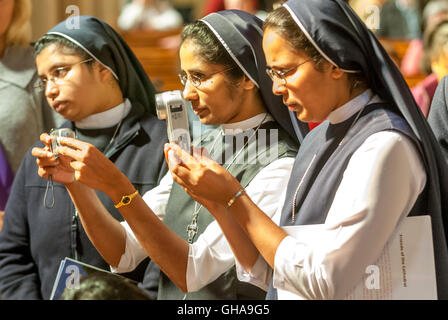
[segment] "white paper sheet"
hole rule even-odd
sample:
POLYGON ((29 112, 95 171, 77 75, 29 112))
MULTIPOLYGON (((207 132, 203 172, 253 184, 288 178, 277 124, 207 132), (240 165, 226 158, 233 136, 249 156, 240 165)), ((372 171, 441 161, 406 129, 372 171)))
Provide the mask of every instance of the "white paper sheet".
MULTIPOLYGON (((366 273, 359 283, 345 299, 354 300, 428 300, 437 299, 437 292, 431 222, 430 216, 417 216, 415 217, 407 217, 402 220, 384 249, 379 259, 366 269, 366 273)), ((282 227, 286 232, 295 238, 306 242, 318 241, 318 239, 313 239, 318 232, 312 232, 322 227, 322 225, 308 225, 306 226, 296 226, 282 227)), ((278 289, 278 296, 279 300, 302 299, 301 297, 293 293, 278 289)))

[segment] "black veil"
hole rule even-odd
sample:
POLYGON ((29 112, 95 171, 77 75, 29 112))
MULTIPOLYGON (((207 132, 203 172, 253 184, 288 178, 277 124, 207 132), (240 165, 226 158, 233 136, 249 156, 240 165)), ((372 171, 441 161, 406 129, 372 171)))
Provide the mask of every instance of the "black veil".
POLYGON ((309 130, 307 124, 299 121, 296 117, 294 113, 289 111, 283 103, 282 98, 273 94, 272 89, 272 81, 266 73, 266 61, 262 47, 262 39, 263 35, 262 24, 262 20, 246 12, 237 10, 227 10, 210 14, 200 20, 206 24, 215 35, 236 63, 248 78, 252 80, 259 89, 265 105, 269 112, 275 119, 292 137, 297 137, 300 142, 309 130))
POLYGON ((89 16, 79 16, 79 27, 72 24, 67 24, 65 20, 52 28, 47 34, 59 35, 76 44, 98 62, 110 70, 118 82, 124 97, 129 99, 133 103, 137 102, 144 107, 145 111, 150 113, 156 116, 155 99, 154 95, 156 91, 145 71, 132 51, 116 31, 107 24, 97 18, 89 16))

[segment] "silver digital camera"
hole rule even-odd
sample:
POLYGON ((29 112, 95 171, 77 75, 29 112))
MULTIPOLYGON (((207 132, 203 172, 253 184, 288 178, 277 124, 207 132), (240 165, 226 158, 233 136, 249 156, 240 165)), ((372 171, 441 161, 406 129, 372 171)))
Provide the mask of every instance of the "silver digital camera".
POLYGON ((190 153, 190 147, 191 141, 189 128, 188 111, 188 103, 184 99, 180 90, 173 91, 168 91, 155 95, 157 115, 159 119, 167 120, 167 132, 169 141, 177 144, 186 151, 190 153))
POLYGON ((49 134, 51 138, 50 149, 50 150, 54 155, 55 158, 58 158, 59 155, 55 152, 56 150, 60 145, 57 139, 59 137, 65 137, 76 138, 76 134, 75 133, 72 129, 68 128, 61 128, 59 129, 52 129, 49 134))

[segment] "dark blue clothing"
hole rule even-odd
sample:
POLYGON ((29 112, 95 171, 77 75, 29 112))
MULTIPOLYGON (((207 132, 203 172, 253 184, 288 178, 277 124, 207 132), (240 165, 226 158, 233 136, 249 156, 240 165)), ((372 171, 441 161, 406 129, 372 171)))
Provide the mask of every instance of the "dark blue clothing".
MULTIPOLYGON (((295 162, 288 186, 280 222, 280 226, 320 224, 324 223, 348 164, 352 156, 368 137, 379 132, 389 130, 400 132, 410 138, 416 146, 417 150, 421 150, 419 143, 404 119, 396 114, 388 110, 386 104, 373 104, 366 107, 359 118, 351 129, 349 129, 358 114, 338 124, 331 124, 327 120, 309 133, 302 144, 295 162), (293 221, 292 214, 292 204, 295 200, 295 213, 293 221), (299 183, 304 179, 296 196, 296 191, 299 183), (338 144, 344 139, 341 145, 338 144)), ((428 202, 424 200, 429 187, 426 187, 419 197, 409 215, 427 214, 428 202)), ((276 291, 271 284, 267 299, 277 299, 276 291)), ((438 242, 444 241, 439 239, 435 244, 436 248, 438 242)), ((441 251, 435 250, 436 256, 441 251)))
POLYGON ((441 80, 437 87, 430 109, 428 117, 428 121, 440 146, 447 164, 448 162, 448 76, 444 76, 441 80))
POLYGON ((354 126, 349 130, 357 114, 341 123, 333 124, 326 121, 313 130, 306 139, 295 162, 289 184, 280 222, 281 226, 296 225, 323 224, 325 221, 337 190, 343 177, 344 172, 352 156, 368 137, 381 131, 394 130, 406 135, 418 146, 418 142, 405 120, 394 113, 383 108, 384 104, 373 104, 366 107, 354 126), (305 176, 298 193, 295 198, 295 220, 292 224, 292 201, 299 182, 305 176), (315 154, 316 156, 306 175, 305 173, 315 154), (345 137, 343 142, 339 147, 339 143, 345 137))
MULTIPOLYGON (((49 299, 60 261, 66 257, 74 258, 75 250, 80 261, 108 270, 108 265, 90 242, 78 218, 74 218, 75 208, 64 185, 55 182, 54 189, 55 205, 50 210, 44 207, 44 195, 48 181, 39 177, 36 159, 28 151, 17 174, 6 209, 3 229, 0 233, 0 299, 49 299)), ((143 108, 134 106, 130 113, 124 120, 107 156, 129 179, 138 190, 142 194, 156 186, 167 170, 164 158, 163 148, 167 140, 165 122, 148 113, 143 113, 143 108)), ((124 220, 110 198, 100 192, 97 192, 100 199, 108 211, 118 220, 124 220)), ((142 280, 148 259, 129 277, 138 281, 142 280)), ((71 127, 73 123, 67 122, 62 126, 71 127)), ((35 145, 42 147, 42 142, 35 145)), ((50 189, 47 197, 51 197, 50 189)))

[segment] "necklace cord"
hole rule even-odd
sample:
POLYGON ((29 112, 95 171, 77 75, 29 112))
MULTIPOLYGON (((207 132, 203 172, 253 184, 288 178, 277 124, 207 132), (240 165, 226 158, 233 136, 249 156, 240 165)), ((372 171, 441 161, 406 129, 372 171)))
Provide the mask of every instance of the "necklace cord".
MULTIPOLYGON (((317 156, 317 153, 315 153, 299 183, 297 188, 292 199, 292 224, 296 223, 295 222, 296 200, 299 191, 305 178, 306 177, 311 166, 315 160, 317 156)), ((337 146, 336 149, 341 146, 346 137, 348 133, 354 126, 365 109, 367 107, 374 97, 374 95, 372 95, 368 100, 366 104, 359 110, 355 118, 337 146)), ((335 150, 332 150, 334 151, 330 154, 333 154, 335 150)))
MULTIPOLYGON (((197 219, 200 211, 203 207, 201 204, 198 208, 198 202, 195 202, 195 206, 193 214, 191 223, 186 228, 188 240, 187 238, 187 243, 193 243, 193 240, 199 230, 197 223, 197 219)), ((267 118, 268 114, 267 112, 266 114, 254 131, 243 146, 233 158, 229 164, 225 168, 227 171, 241 153, 248 145, 251 140, 256 134, 260 128, 267 118)), ((218 135, 214 141, 209 154, 213 154, 213 152, 215 145, 218 140, 218 135)))

